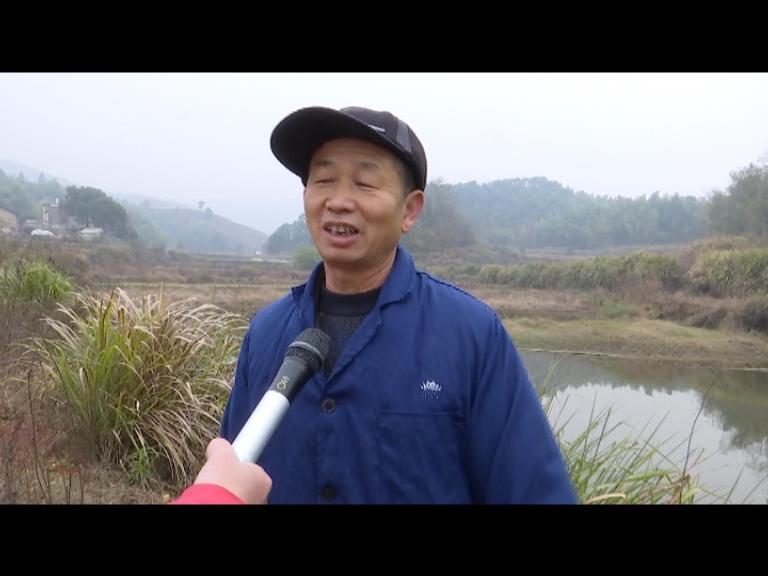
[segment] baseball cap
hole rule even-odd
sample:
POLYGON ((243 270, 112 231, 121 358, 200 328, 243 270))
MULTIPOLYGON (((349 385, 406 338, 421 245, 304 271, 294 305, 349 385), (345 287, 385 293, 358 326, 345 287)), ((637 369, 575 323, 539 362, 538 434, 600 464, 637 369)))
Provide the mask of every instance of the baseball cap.
POLYGON ((348 107, 338 110, 322 107, 310 107, 297 110, 281 120, 273 130, 270 141, 271 149, 279 161, 292 172, 300 176, 302 183, 306 186, 311 158, 315 151, 328 141, 341 138, 354 138, 368 141, 383 147, 393 153, 412 170, 418 189, 425 190, 427 174, 427 162, 423 146, 417 136, 406 123, 389 112, 373 110, 361 107, 348 107))

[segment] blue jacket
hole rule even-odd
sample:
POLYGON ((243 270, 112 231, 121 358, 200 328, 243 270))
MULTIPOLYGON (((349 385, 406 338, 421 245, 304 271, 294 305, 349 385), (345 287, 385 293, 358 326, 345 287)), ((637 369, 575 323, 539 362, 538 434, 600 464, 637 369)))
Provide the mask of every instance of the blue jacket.
MULTIPOLYGON (((320 370, 297 395, 258 461, 274 481, 269 503, 575 503, 572 486, 548 422, 518 354, 499 318, 488 306, 458 288, 416 269, 412 257, 399 246, 393 269, 380 291, 377 303, 347 343, 329 378, 320 370)), ((253 319, 242 344, 233 389, 223 416, 222 435, 232 442, 277 373, 289 344, 305 329, 314 326, 315 308, 314 290, 322 264, 317 265, 306 284, 260 311, 253 319)))

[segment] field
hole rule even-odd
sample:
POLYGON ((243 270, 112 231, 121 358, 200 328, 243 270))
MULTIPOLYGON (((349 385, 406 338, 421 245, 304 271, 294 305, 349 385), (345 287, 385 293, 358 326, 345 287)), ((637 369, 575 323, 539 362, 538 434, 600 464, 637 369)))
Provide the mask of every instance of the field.
MULTIPOLYGON (((662 290, 655 282, 632 282, 615 289, 523 288, 484 280, 481 271, 486 262, 465 261, 455 253, 416 262, 468 291, 492 307, 500 315, 519 349, 539 349, 689 362, 722 367, 757 370, 768 369, 768 336, 749 326, 760 326, 760 321, 753 321, 754 311, 763 312, 764 295, 716 295, 682 290, 662 290)), ((29 343, 35 339, 45 347, 58 338, 54 321, 68 323, 66 315, 51 302, 5 299, 0 315, 0 502, 79 503, 161 503, 173 497, 194 472, 171 476, 156 447, 148 445, 132 451, 121 444, 106 451, 103 441, 83 433, 82 417, 55 385, 54 373, 43 371, 41 361, 29 363, 29 343)), ((1 244, 2 265, 7 271, 14 258, 43 262, 70 277, 76 293, 104 302, 115 297, 115 310, 136 308, 137 319, 143 306, 178 303, 188 306, 210 305, 208 322, 232 314, 242 328, 254 313, 305 280, 308 272, 294 269, 290 262, 270 261, 140 251, 121 245, 96 247, 35 244, 1 244)), ((231 376, 233 357, 243 331, 234 331, 218 377, 225 384, 231 376)), ((214 400, 220 408, 226 398, 225 389, 217 391, 214 400)), ((201 434, 215 435, 215 423, 208 423, 201 434)), ((84 307, 70 299, 65 302, 73 311, 84 307)))

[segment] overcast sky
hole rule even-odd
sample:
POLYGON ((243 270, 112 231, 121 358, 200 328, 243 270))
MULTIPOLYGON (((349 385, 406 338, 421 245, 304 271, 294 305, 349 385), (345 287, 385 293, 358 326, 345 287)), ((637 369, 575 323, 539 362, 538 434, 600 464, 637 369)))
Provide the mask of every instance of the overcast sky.
POLYGON ((541 176, 591 194, 636 196, 655 192, 702 196, 729 183, 729 172, 768 158, 768 74, 280 74, 0 74, 0 157, 77 183, 123 194, 137 193, 195 205, 202 200, 217 213, 269 233, 302 213, 301 182, 274 159, 269 147, 270 131, 284 116, 301 107, 318 105, 336 108, 355 105, 391 111, 410 124, 426 148, 430 178, 441 177, 450 183, 541 176))

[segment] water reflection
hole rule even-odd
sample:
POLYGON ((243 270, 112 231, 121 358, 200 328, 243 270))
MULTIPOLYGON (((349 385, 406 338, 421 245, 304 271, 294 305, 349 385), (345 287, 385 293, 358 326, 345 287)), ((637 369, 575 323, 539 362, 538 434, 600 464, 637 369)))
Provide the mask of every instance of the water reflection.
POLYGON ((666 448, 679 445, 672 453, 684 460, 688 437, 705 394, 706 401, 694 431, 692 447, 699 451, 703 450, 706 460, 693 468, 701 483, 727 493, 741 471, 742 475, 731 498, 735 502, 768 503, 768 481, 763 481, 756 491, 750 495, 753 488, 768 476, 768 374, 762 373, 706 369, 671 363, 632 361, 580 356, 557 355, 546 353, 523 353, 529 374, 538 387, 557 392, 554 414, 558 415, 558 407, 573 418, 566 429, 566 436, 584 431, 594 401, 598 410, 610 406, 614 415, 610 420, 626 422, 637 431, 644 425, 660 425, 658 438, 672 438, 666 448))

